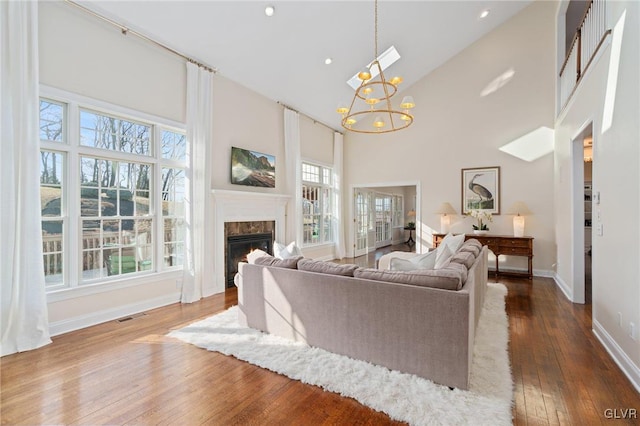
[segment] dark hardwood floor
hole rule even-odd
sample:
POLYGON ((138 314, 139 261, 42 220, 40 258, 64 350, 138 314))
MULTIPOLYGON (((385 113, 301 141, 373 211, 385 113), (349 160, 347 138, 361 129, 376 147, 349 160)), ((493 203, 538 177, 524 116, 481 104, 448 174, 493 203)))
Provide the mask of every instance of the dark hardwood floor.
MULTIPOLYGON (((290 379, 221 354, 200 349, 164 336, 170 331, 223 310, 237 302, 235 289, 189 305, 176 304, 146 312, 143 316, 124 322, 113 321, 53 338, 53 344, 37 350, 1 358, 1 424, 267 424, 335 424, 364 425, 393 424, 386 415, 374 411, 352 400, 290 379)), ((514 424, 565 424, 586 425, 609 423, 605 410, 640 409, 640 397, 591 332, 591 305, 571 305, 549 278, 524 279, 499 278, 508 287, 507 308, 510 324, 510 350, 514 382, 515 404, 513 410, 514 424)), ((409 246, 395 246, 355 260, 362 265, 373 266, 382 253, 397 249, 409 250, 409 246)), ((638 419, 626 420, 617 419, 616 423, 638 424, 638 419)))

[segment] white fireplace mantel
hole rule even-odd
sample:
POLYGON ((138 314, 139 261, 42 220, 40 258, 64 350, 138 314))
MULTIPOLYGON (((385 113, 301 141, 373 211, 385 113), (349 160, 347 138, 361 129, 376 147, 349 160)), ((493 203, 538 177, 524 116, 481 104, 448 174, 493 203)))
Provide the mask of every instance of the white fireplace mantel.
POLYGON ((275 221, 275 239, 279 242, 285 242, 286 212, 287 204, 291 199, 290 195, 214 189, 211 191, 212 199, 214 247, 215 287, 218 293, 224 291, 226 281, 224 275, 225 271, 224 260, 225 243, 224 238, 224 222, 274 221, 275 221))

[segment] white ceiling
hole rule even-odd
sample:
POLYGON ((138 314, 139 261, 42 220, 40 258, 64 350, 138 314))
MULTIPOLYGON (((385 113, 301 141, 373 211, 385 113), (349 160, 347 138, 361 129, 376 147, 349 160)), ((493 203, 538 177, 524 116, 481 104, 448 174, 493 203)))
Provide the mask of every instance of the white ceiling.
MULTIPOLYGON (((90 0, 79 3, 205 64, 217 68, 220 74, 274 100, 279 101, 336 129, 340 129, 339 115, 335 111, 338 104, 350 102, 354 92, 345 81, 374 58, 374 1, 100 1, 90 0), (275 5, 275 16, 267 17, 263 11, 266 5, 275 5), (334 60, 330 66, 323 63, 328 56, 334 60)), ((385 72, 386 76, 400 75, 405 79, 399 90, 405 89, 527 6, 531 1, 450 1, 410 1, 388 0, 379 2, 378 25, 379 54, 394 44, 402 58, 385 72), (486 19, 478 19, 484 9, 492 11, 486 19)))

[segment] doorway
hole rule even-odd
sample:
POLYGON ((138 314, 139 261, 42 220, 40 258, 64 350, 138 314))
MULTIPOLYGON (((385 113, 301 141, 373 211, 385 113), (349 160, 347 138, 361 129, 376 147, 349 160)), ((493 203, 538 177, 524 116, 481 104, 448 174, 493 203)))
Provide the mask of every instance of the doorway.
POLYGON ((592 124, 588 123, 575 137, 572 144, 573 168, 573 209, 574 213, 573 230, 573 275, 574 279, 573 286, 573 303, 592 304, 592 260, 594 253, 592 242, 593 232, 597 225, 593 212, 594 200, 598 194, 595 190, 593 171, 594 144, 592 128, 592 124))
MULTIPOLYGON (((410 210, 415 212, 415 203, 417 192, 417 185, 400 185, 395 186, 389 185, 370 185, 353 188, 352 221, 353 230, 349 233, 352 237, 353 257, 363 256, 380 248, 407 242, 405 227, 407 221, 406 216, 410 210)), ((414 221, 415 217, 409 220, 414 221)))
POLYGON ((592 246, 593 220, 592 216, 593 210, 593 141, 593 136, 590 134, 583 139, 584 177, 584 255, 585 259, 584 270, 585 292, 585 304, 590 304, 592 301, 591 293, 592 285, 592 246))

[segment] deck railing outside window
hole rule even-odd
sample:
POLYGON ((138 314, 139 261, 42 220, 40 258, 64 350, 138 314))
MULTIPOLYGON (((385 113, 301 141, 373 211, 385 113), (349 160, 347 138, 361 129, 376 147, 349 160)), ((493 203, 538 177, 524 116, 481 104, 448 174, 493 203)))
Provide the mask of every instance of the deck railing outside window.
POLYGON ((611 30, 607 29, 606 12, 606 0, 592 0, 589 4, 568 50, 566 58, 560 72, 560 100, 562 108, 566 105, 582 77, 591 63, 598 50, 611 30))

